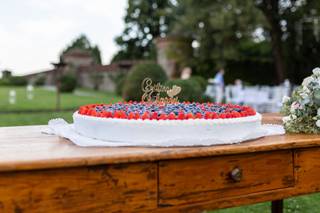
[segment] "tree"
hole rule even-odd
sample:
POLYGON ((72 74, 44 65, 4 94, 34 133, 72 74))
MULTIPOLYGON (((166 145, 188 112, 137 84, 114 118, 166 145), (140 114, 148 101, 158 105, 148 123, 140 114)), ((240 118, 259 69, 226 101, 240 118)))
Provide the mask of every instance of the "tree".
MULTIPOLYGON (((126 28, 123 34, 116 39, 121 49, 113 60, 150 58, 154 58, 154 46, 150 39, 145 40, 145 38, 153 38, 157 35, 167 35, 178 38, 185 38, 189 43, 178 51, 174 51, 175 59, 184 66, 191 66, 194 73, 206 77, 212 77, 218 67, 226 67, 227 72, 226 79, 230 82, 237 78, 256 84, 270 84, 281 83, 284 78, 289 78, 292 82, 300 84, 302 79, 309 75, 313 67, 319 66, 320 50, 320 1, 312 0, 186 0, 164 1, 167 6, 163 6, 159 11, 151 6, 155 1, 130 0, 126 18, 126 28), (166 29, 163 31, 156 31, 144 30, 147 25, 154 22, 155 29, 166 29), (164 25, 159 24, 159 16, 154 15, 163 10, 162 14, 166 21, 164 25), (192 45, 191 55, 185 50, 192 45), (186 58, 179 52, 188 53, 186 58)), ((172 46, 173 50, 180 45, 172 46)))
POLYGON ((303 78, 310 75, 313 68, 319 66, 320 48, 320 1, 314 1, 310 0, 301 2, 297 1, 291 3, 293 4, 287 6, 287 9, 283 11, 281 15, 282 19, 281 22, 285 24, 283 31, 286 64, 287 68, 287 76, 295 82, 295 83, 300 84, 303 78))
POLYGON ((125 22, 125 28, 122 34, 115 39, 116 42, 120 48, 120 50, 114 57, 112 61, 116 61, 126 59, 154 59, 156 54, 155 49, 153 42, 152 42, 154 38, 161 36, 165 36, 169 30, 172 17, 172 5, 170 0, 128 0, 128 6, 124 20, 125 22))
POLYGON ((283 53, 282 41, 283 33, 281 29, 280 22, 281 21, 280 10, 279 3, 280 5, 280 0, 258 0, 257 3, 258 8, 262 11, 269 25, 269 29, 268 30, 270 34, 271 37, 272 51, 274 59, 277 76, 277 79, 278 83, 283 82, 286 71, 285 61, 283 53))
POLYGON ((101 53, 99 47, 96 45, 92 45, 86 35, 83 34, 81 35, 71 42, 71 44, 66 47, 63 51, 60 57, 65 53, 72 49, 77 48, 83 50, 89 51, 92 55, 96 64, 101 64, 102 62, 101 57, 101 53))
POLYGON ((214 75, 214 68, 224 67, 228 60, 240 58, 238 47, 243 41, 252 40, 252 33, 259 25, 262 18, 252 1, 226 0, 222 1, 202 0, 195 1, 193 0, 180 0, 175 8, 176 20, 171 33, 187 35, 193 39, 194 53, 194 60, 189 60, 190 66, 194 67, 197 73, 203 76, 208 77, 214 75))
MULTIPOLYGON (((312 70, 312 67, 319 66, 318 58, 320 57, 320 1, 308 0, 309 1, 290 0, 286 1, 278 0, 219 0, 215 1, 205 0, 178 0, 174 12, 176 15, 174 24, 171 33, 187 35, 193 39, 194 47, 194 53, 193 58, 188 60, 189 66, 193 67, 197 74, 207 77, 214 75, 213 69, 223 66, 237 68, 225 76, 233 75, 236 71, 252 69, 253 67, 265 68, 264 72, 269 72, 268 75, 273 79, 271 83, 281 83, 284 79, 289 77, 294 83, 300 83, 302 78, 310 74, 304 70, 312 70), (255 33, 260 30, 260 39, 256 39, 255 33), (270 69, 273 65, 275 69, 270 69)), ((247 71, 237 77, 244 77, 249 80, 248 75, 247 71)))
POLYGON ((277 73, 277 78, 279 83, 283 81, 286 76, 292 76, 295 82, 300 83, 301 79, 304 76, 308 75, 303 70, 307 69, 312 70, 312 66, 317 66, 318 60, 314 58, 319 58, 319 38, 319 30, 320 20, 319 16, 320 2, 311 0, 307 1, 291 0, 284 1, 280 0, 256 0, 256 5, 263 13, 268 24, 264 29, 270 34, 273 56, 277 73), (288 65, 291 69, 287 69, 288 65))

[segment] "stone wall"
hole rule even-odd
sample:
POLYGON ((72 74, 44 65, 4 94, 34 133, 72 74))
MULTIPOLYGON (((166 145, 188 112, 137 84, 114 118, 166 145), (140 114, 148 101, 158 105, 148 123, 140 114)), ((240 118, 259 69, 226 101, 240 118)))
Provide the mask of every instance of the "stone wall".
POLYGON ((44 84, 48 86, 52 86, 55 85, 55 81, 56 77, 55 75, 56 75, 54 70, 50 70, 50 71, 35 73, 37 74, 32 74, 24 76, 27 79, 28 83, 34 85, 37 80, 41 78, 45 78, 45 80, 44 84))
POLYGON ((173 41, 167 38, 157 38, 155 41, 155 42, 157 49, 157 62, 164 70, 169 78, 173 78, 177 70, 177 65, 175 60, 169 58, 167 54, 168 50, 169 52, 170 45, 172 42, 173 41))
POLYGON ((180 78, 182 69, 186 67, 190 66, 189 61, 193 54, 193 50, 191 45, 192 39, 185 37, 178 37, 170 36, 172 37, 159 38, 155 39, 155 43, 157 48, 157 63, 164 69, 167 74, 168 78, 180 78))
POLYGON ((81 72, 78 76, 78 81, 80 86, 82 87, 94 89, 96 84, 98 85, 98 89, 104 91, 114 92, 116 87, 116 83, 115 81, 116 75, 119 75, 124 72, 129 72, 127 71, 122 71, 118 70, 120 71, 108 72, 104 72, 96 74, 97 73, 87 72, 81 72), (100 78, 99 79, 98 82, 96 78, 100 78))
POLYGON ((78 79, 79 85, 82 87, 93 89, 97 86, 97 89, 105 91, 114 91, 115 89, 115 84, 110 77, 110 74, 106 73, 103 73, 99 74, 99 83, 95 82, 98 80, 96 80, 97 76, 95 76, 95 74, 88 72, 83 72, 79 74, 78 79))

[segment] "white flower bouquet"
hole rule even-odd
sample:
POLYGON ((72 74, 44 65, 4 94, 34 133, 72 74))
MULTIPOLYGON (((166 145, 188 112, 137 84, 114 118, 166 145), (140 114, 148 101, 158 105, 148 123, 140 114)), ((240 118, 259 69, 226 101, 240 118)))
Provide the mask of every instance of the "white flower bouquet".
POLYGON ((283 104, 281 112, 286 117, 283 117, 283 121, 284 127, 287 132, 296 133, 307 133, 320 134, 320 68, 315 68, 312 75, 304 79, 304 80, 301 86, 294 90, 291 97, 283 97, 283 104))

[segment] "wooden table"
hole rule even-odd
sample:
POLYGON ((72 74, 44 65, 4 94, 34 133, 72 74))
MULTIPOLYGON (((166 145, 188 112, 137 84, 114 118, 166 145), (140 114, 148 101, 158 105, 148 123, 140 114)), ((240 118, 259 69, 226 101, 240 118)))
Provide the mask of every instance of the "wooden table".
MULTIPOLYGON (((273 200, 280 200, 273 203, 273 212, 281 212, 281 199, 293 196, 320 191, 320 135, 289 135, 268 137, 235 145, 183 148, 84 148, 78 147, 66 140, 58 137, 45 135, 40 133, 45 126, 29 126, 27 127, 8 127, 0 128, 0 212, 28 213, 43 212, 182 212, 200 212, 206 209, 217 209, 273 200)), ((270 121, 270 116, 266 116, 264 121, 270 121)))

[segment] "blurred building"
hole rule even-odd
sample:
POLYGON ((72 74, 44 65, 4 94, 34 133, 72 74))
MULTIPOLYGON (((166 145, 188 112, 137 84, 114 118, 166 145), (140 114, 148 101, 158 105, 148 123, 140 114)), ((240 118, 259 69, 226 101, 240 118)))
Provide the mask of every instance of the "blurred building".
POLYGON ((2 73, 2 77, 3 79, 7 79, 11 77, 12 76, 12 72, 8 70, 3 70, 2 73))
POLYGON ((160 37, 155 39, 155 42, 157 50, 157 62, 164 70, 169 78, 171 78, 175 77, 175 73, 177 72, 177 64, 176 60, 169 57, 172 46, 172 45, 174 42, 174 40, 170 38, 167 37, 163 38, 160 37))
MULTIPOLYGON (((142 60, 125 60, 119 61, 106 65, 97 64, 94 59, 91 53, 85 50, 75 48, 68 51, 61 56, 61 60, 67 65, 63 69, 60 74, 71 74, 75 76, 80 87, 96 89, 107 91, 114 91, 116 86, 115 80, 118 75, 125 74, 135 65, 146 61, 142 60)), ((164 70, 169 78, 179 78, 181 74, 181 71, 177 65, 177 59, 176 55, 184 55, 180 52, 176 53, 175 51, 176 47, 181 48, 181 41, 176 38, 168 37, 164 38, 158 38, 154 40, 157 48, 157 62, 164 70)), ((56 69, 50 69, 26 75, 25 76, 30 84, 37 84, 37 82, 42 81, 45 86, 55 86, 56 79, 58 74, 56 69)))
MULTIPOLYGON (((105 65, 96 64, 94 59, 90 53, 84 50, 78 49, 73 49, 69 51, 62 55, 62 59, 67 65, 61 70, 62 74, 71 74, 75 76, 80 87, 96 89, 107 91, 115 91, 115 80, 116 76, 129 71, 132 66, 141 62, 136 60, 126 60, 117 62, 105 65)), ((57 73, 57 69, 52 69, 25 75, 25 76, 30 84, 36 84, 37 81, 42 80, 45 86, 54 86, 56 81, 57 73)))
POLYGON ((182 72, 186 67, 180 62, 189 60, 192 56, 192 52, 193 52, 191 44, 192 40, 189 39, 189 38, 173 36, 168 36, 166 37, 159 37, 154 40, 156 46, 157 54, 157 62, 164 70, 169 78, 180 78, 182 72))

